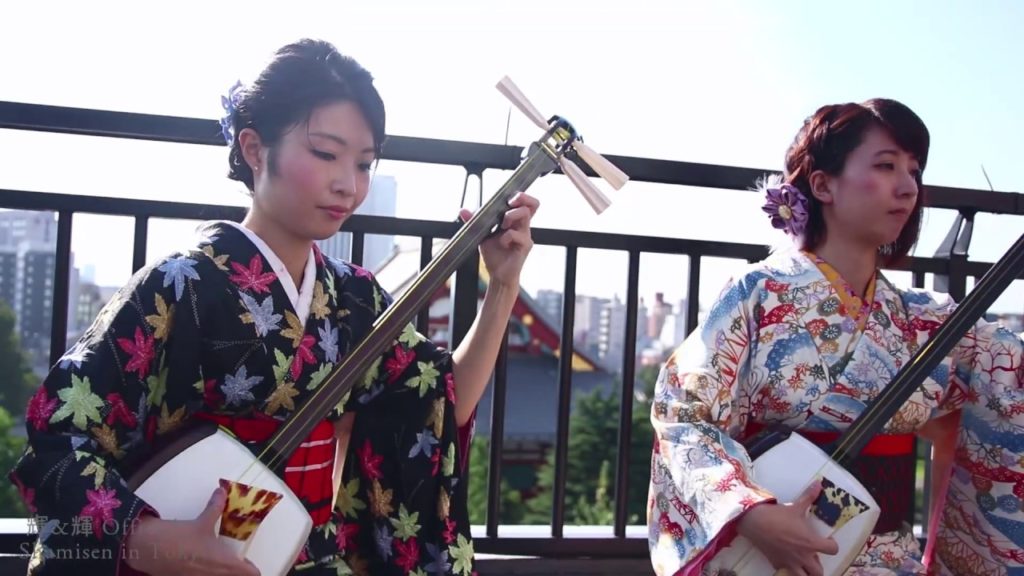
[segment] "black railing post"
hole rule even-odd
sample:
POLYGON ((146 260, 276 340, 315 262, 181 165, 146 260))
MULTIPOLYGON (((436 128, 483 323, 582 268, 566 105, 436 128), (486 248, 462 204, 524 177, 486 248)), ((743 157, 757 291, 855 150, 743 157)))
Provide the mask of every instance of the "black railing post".
POLYGON ((572 367, 574 351, 574 335, 577 263, 577 249, 569 245, 566 249, 565 273, 563 295, 561 338, 559 353, 559 379, 556 430, 554 487, 552 507, 552 537, 563 538, 567 474, 569 423, 572 385, 572 367))
POLYGON ((490 429, 490 439, 486 525, 486 533, 488 538, 494 538, 498 537, 497 530, 500 519, 502 455, 503 449, 507 380, 508 340, 509 331, 507 326, 500 346, 495 368, 493 380, 491 424, 490 429))
POLYGON ((626 304, 626 319, 620 412, 618 440, 617 478, 615 488, 614 536, 625 537, 625 529, 628 518, 629 484, 629 470, 632 433, 632 411, 634 394, 638 311, 638 290, 640 267, 640 253, 635 250, 630 250, 626 304))
MULTIPOLYGON (((451 291, 452 310, 450 315, 449 330, 449 342, 452 350, 456 349, 469 330, 476 317, 480 292, 480 259, 478 251, 473 256, 468 258, 458 269, 452 282, 451 291)), ((482 195, 482 169, 475 165, 466 166, 466 180, 464 184, 464 194, 470 176, 477 176, 482 195)))
MULTIPOLYGON (((426 269, 432 259, 433 242, 433 238, 429 236, 421 236, 420 255, 420 270, 426 269)), ((429 337, 429 319, 430 305, 428 304, 417 314, 416 325, 417 331, 425 336, 429 337)))
POLYGON ((701 270, 701 253, 691 253, 688 255, 689 263, 687 298, 686 323, 685 332, 688 336, 697 326, 699 317, 699 293, 701 270))
POLYGON ((935 257, 948 260, 947 274, 935 274, 933 282, 933 289, 938 292, 948 294, 956 301, 962 300, 966 296, 967 264, 969 248, 972 237, 974 218, 977 211, 970 209, 962 209, 958 213, 954 222, 942 243, 935 253, 935 257))
POLYGON ((362 267, 364 263, 364 256, 365 234, 362 232, 353 232, 351 235, 351 251, 350 260, 352 264, 362 267))
POLYGON ((51 320, 50 348, 49 363, 52 367, 66 351, 69 310, 77 308, 77 303, 69 302, 71 257, 71 243, 73 212, 62 209, 58 211, 58 222, 53 292, 52 297, 51 320))
POLYGON ((133 255, 132 266, 132 273, 135 273, 145 266, 147 255, 148 233, 148 216, 144 215, 136 215, 134 221, 133 255))

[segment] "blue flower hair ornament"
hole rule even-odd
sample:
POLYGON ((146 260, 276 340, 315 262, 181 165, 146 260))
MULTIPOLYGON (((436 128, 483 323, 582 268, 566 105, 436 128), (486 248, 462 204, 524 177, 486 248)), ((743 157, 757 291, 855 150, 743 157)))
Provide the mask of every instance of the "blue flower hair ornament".
POLYGON ((226 114, 220 119, 220 123, 222 130, 222 134, 229 147, 234 143, 235 129, 232 122, 233 116, 242 98, 244 89, 241 81, 237 81, 229 90, 227 94, 221 96, 221 104, 226 114))

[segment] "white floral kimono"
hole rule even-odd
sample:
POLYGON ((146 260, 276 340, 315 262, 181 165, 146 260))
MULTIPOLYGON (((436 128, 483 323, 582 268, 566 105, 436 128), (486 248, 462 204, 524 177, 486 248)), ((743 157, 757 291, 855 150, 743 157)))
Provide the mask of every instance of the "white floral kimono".
MULTIPOLYGON (((705 321, 670 357, 658 378, 651 416, 656 435, 648 504, 649 547, 657 575, 702 574, 707 562, 735 536, 736 520, 755 504, 772 501, 773 495, 750 480, 750 457, 742 443, 756 426, 779 424, 802 432, 835 434, 845 429, 956 308, 948 297, 920 290, 898 289, 879 272, 862 302, 826 262, 792 247, 775 253, 728 282, 705 321)), ((932 511, 926 549, 922 551, 907 524, 874 533, 847 575, 983 574, 987 576, 1024 574, 1024 400, 1021 338, 998 325, 979 321, 890 421, 882 434, 889 436, 918 434, 934 443, 932 511)), ((901 481, 913 483, 912 467, 901 481)))

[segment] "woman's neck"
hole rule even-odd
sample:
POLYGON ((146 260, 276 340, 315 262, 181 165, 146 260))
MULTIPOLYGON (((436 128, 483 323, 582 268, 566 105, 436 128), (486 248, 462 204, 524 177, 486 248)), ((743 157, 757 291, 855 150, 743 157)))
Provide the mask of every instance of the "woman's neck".
POLYGON ((850 243, 826 240, 814 250, 815 254, 832 266, 860 297, 864 297, 871 279, 875 273, 878 266, 877 251, 865 249, 850 243))
POLYGON ((252 231, 264 241, 283 263, 296 286, 301 286, 307 259, 309 254, 312 242, 308 240, 297 238, 279 227, 267 222, 250 211, 241 224, 252 231))

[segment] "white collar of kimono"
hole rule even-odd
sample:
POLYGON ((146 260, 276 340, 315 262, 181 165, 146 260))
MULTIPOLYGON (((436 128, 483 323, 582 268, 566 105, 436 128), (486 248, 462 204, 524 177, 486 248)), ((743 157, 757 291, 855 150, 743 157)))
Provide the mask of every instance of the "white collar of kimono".
POLYGON ((264 241, 251 230, 233 221, 223 221, 223 223, 230 225, 239 230, 255 245, 270 264, 279 281, 287 294, 299 320, 304 324, 308 318, 312 299, 316 268, 314 255, 312 247, 306 260, 301 287, 297 289, 291 275, 282 261, 264 241))

